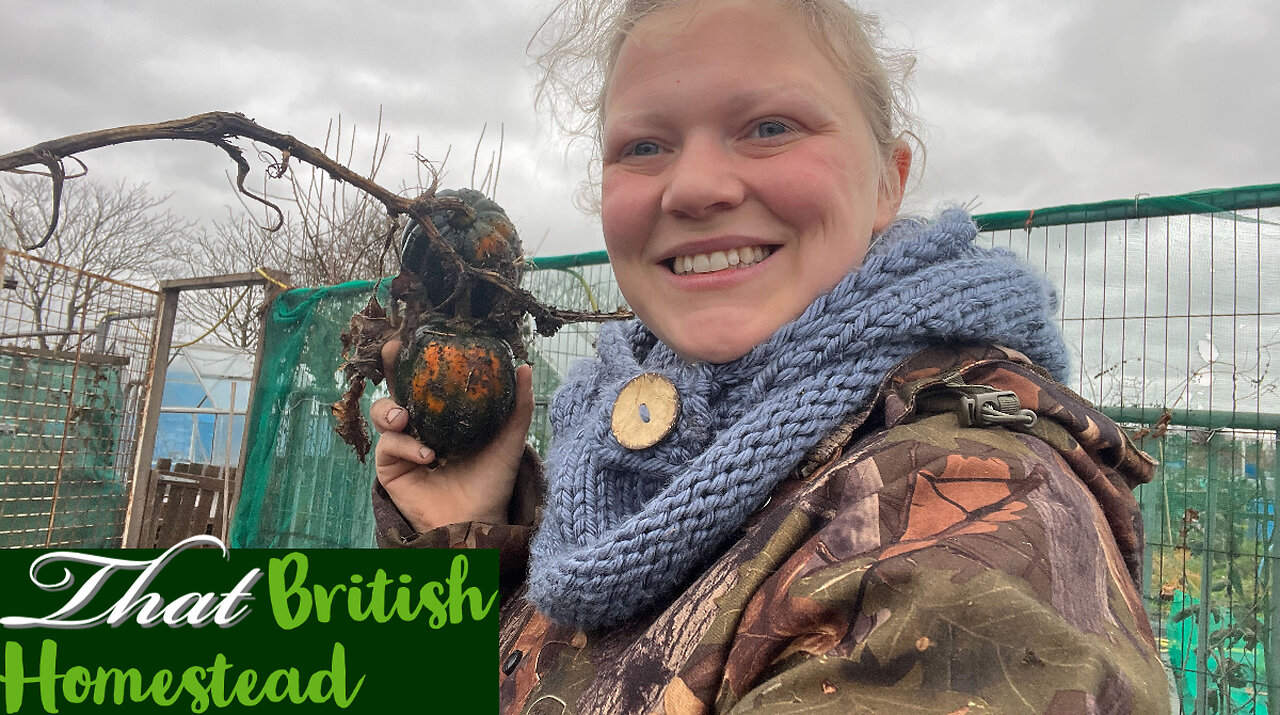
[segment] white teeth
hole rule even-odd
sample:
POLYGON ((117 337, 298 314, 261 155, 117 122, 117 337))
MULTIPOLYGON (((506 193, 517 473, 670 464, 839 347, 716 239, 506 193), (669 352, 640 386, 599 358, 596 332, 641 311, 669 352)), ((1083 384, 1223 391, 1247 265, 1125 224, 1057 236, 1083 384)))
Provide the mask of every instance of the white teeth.
POLYGON ((672 271, 680 275, 695 273, 699 274, 719 271, 731 268, 744 268, 764 260, 773 250, 769 248, 760 246, 729 249, 725 251, 715 251, 710 253, 678 256, 672 260, 672 271))

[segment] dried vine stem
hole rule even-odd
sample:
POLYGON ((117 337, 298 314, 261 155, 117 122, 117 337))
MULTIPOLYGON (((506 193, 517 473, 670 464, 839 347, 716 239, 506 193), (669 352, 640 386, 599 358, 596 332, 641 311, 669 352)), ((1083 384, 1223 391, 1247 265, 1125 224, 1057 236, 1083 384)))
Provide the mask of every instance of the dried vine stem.
POLYGON ((43 142, 21 150, 0 156, 0 172, 38 164, 46 166, 53 182, 54 218, 43 240, 36 245, 23 247, 28 250, 42 247, 54 232, 65 174, 61 161, 78 153, 103 147, 141 141, 164 139, 200 141, 214 145, 226 152, 238 168, 237 187, 242 194, 273 209, 277 215, 277 229, 284 216, 274 203, 247 190, 243 182, 251 169, 241 149, 230 143, 230 139, 238 137, 268 145, 280 151, 284 162, 294 158, 323 170, 335 180, 347 183, 367 193, 384 205, 391 216, 408 215, 430 227, 427 208, 430 194, 412 199, 400 196, 367 179, 327 156, 324 152, 293 137, 264 127, 240 113, 226 112, 209 112, 189 117, 153 124, 132 125, 83 133, 43 142))
POLYGON ((271 167, 278 171, 293 158, 322 170, 336 181, 347 183, 373 197, 383 205, 391 217, 407 215, 418 224, 458 274, 491 283, 527 301, 540 333, 551 334, 561 325, 570 322, 599 322, 631 317, 627 310, 608 313, 569 311, 543 305, 526 291, 491 272, 479 270, 465 262, 441 237, 430 219, 433 209, 469 213, 471 209, 456 199, 435 196, 435 186, 415 198, 407 198, 386 189, 327 156, 324 152, 293 137, 264 127, 238 112, 208 112, 189 117, 153 124, 132 125, 77 134, 47 141, 0 156, 0 171, 15 173, 33 173, 23 167, 42 165, 52 182, 52 216, 43 238, 31 245, 23 245, 24 250, 34 250, 45 246, 56 231, 64 182, 82 174, 66 174, 64 161, 70 159, 84 166, 75 154, 103 147, 141 141, 164 139, 201 141, 221 148, 237 166, 237 189, 245 196, 272 209, 277 218, 273 231, 283 224, 283 212, 271 201, 248 190, 244 182, 251 169, 240 148, 229 142, 233 138, 242 138, 270 146, 281 152, 281 161, 271 167))

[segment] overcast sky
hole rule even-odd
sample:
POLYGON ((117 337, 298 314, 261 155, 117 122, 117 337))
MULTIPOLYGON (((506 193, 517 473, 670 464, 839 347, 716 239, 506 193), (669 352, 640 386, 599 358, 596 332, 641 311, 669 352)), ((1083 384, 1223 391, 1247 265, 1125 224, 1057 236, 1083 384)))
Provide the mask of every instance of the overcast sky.
MULTIPOLYGON (((584 172, 580 162, 564 159, 563 142, 532 109, 532 72, 523 51, 544 4, 512 0, 437 2, 433 0, 136 2, 0 2, 0 154, 66 134, 127 124, 156 122, 213 110, 240 111, 271 128, 319 145, 333 117, 358 131, 357 169, 367 161, 380 107, 392 144, 379 182, 394 189, 417 181, 411 154, 418 145, 426 157, 440 160, 452 146, 444 187, 468 185, 481 126, 490 127, 482 147, 481 174, 503 124, 505 145, 497 196, 520 228, 527 250, 543 256, 602 249, 598 222, 577 212, 570 198, 584 172)), ((919 52, 916 82, 917 110, 926 123, 927 166, 908 203, 920 211, 946 200, 979 202, 978 211, 1017 209, 1280 181, 1280 80, 1280 4, 1272 0, 1071 0, 869 0, 862 5, 880 14, 892 39, 919 52)), ((84 156, 95 177, 145 180, 180 213, 202 222, 226 215, 225 205, 238 205, 223 177, 229 162, 212 146, 174 143, 102 149, 84 156)))

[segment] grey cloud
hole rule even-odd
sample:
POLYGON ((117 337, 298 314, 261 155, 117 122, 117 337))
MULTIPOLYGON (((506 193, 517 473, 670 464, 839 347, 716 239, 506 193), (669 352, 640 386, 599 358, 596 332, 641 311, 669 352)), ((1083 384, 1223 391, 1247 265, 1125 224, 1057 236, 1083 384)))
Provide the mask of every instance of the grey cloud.
MULTIPOLYGON (((496 128, 503 122, 507 131, 499 199, 510 209, 531 248, 541 243, 541 255, 598 249, 599 223, 576 213, 570 201, 584 171, 579 164, 566 168, 546 117, 534 114, 525 45, 539 18, 535 4, 519 0, 444 3, 409 0, 177 3, 160 0, 67 3, 0 1, 5 23, 0 29, 0 152, 64 134, 129 123, 152 122, 215 109, 242 111, 270 127, 319 145, 330 120, 339 115, 366 145, 383 108, 383 129, 394 137, 381 180, 390 187, 416 181, 411 153, 418 138, 423 152, 438 161, 452 145, 447 181, 454 186, 469 181, 472 151, 483 123, 490 125, 480 161, 496 148, 496 128)), ((919 49, 918 102, 928 130, 929 160, 914 203, 981 198, 983 210, 999 210, 1276 181, 1274 117, 1280 114, 1280 92, 1267 75, 1280 64, 1280 11, 1271 0, 1075 2, 1040 0, 876 0, 863 4, 881 14, 892 37, 919 49)), ((225 185, 226 159, 210 148, 161 145, 115 148, 84 157, 97 176, 146 179, 158 193, 174 192, 173 206, 197 219, 221 218, 235 200, 225 185)), ((356 148, 357 167, 369 150, 356 148)))
MULTIPOLYGON (((1012 209, 1131 196, 1140 193, 1173 193, 1211 187, 1275 181, 1276 139, 1267 125, 1280 106, 1274 83, 1259 80, 1254 70, 1280 66, 1280 52, 1267 37, 1274 37, 1280 15, 1273 5, 1259 0, 1213 3, 1143 1, 1135 2, 1022 3, 996 2, 903 3, 886 8, 898 13, 899 34, 917 41, 923 56, 918 77, 921 109, 943 137, 931 156, 932 185, 963 186, 984 198, 983 209, 1012 209), (967 121, 985 111, 986 121, 967 121)), ((935 198, 928 183, 922 192, 935 198)))

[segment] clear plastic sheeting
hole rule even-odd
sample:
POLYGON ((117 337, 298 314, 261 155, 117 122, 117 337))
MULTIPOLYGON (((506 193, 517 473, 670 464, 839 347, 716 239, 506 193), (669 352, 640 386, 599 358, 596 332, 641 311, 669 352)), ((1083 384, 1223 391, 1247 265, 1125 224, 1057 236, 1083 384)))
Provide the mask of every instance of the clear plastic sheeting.
POLYGON ((175 463, 187 463, 238 467, 246 411, 248 406, 253 369, 253 355, 247 351, 228 347, 193 345, 178 348, 170 359, 164 387, 162 410, 157 431, 153 460, 168 459, 175 463))

